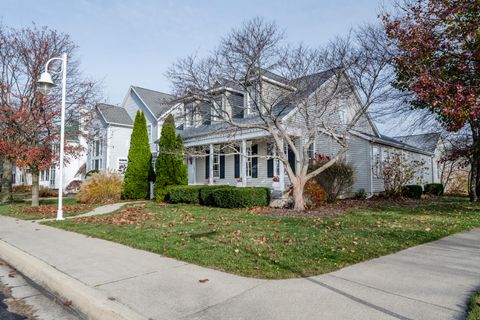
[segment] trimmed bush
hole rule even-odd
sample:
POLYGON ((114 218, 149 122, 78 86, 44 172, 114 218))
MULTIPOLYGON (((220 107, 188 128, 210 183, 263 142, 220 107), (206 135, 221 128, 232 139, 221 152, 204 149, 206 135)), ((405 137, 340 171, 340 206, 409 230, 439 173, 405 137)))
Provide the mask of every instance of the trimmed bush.
POLYGON ((102 203, 115 202, 120 200, 122 191, 122 180, 120 176, 116 173, 110 172, 100 172, 94 174, 87 179, 81 186, 80 190, 78 194, 79 202, 84 203, 102 203))
POLYGON ((202 189, 206 188, 206 186, 172 186, 167 189, 167 193, 166 200, 172 203, 200 204, 200 193, 202 189))
POLYGON ((423 189, 421 185, 407 185, 402 188, 402 196, 404 197, 416 199, 420 199, 423 192, 423 189))
POLYGON ((157 201, 164 201, 168 192, 167 190, 169 186, 182 185, 187 185, 188 181, 188 172, 186 164, 184 162, 184 149, 183 142, 180 135, 176 134, 174 119, 173 115, 169 114, 163 124, 159 142, 158 155, 155 166, 156 170, 155 191, 155 197, 157 201))
POLYGON ((248 187, 242 188, 232 187, 230 188, 220 188, 213 191, 212 195, 215 206, 225 208, 248 208, 258 206, 268 206, 270 199, 270 190, 267 188, 262 188, 248 187))
POLYGON ((431 184, 426 184, 424 187, 424 193, 436 196, 442 196, 444 192, 444 186, 440 183, 429 183, 431 184))
POLYGON ((39 197, 43 198, 50 197, 58 197, 58 190, 55 190, 47 187, 41 186, 39 188, 39 197))
POLYGON ((213 194, 216 190, 223 189, 229 189, 236 188, 236 187, 225 185, 220 185, 218 186, 204 186, 200 191, 200 204, 207 206, 216 206, 215 202, 213 198, 213 194))
POLYGON ((137 111, 130 142, 130 146, 128 156, 128 163, 124 178, 124 183, 122 196, 127 199, 145 199, 149 194, 149 180, 152 169, 152 157, 149 144, 149 140, 145 115, 141 112, 137 111))

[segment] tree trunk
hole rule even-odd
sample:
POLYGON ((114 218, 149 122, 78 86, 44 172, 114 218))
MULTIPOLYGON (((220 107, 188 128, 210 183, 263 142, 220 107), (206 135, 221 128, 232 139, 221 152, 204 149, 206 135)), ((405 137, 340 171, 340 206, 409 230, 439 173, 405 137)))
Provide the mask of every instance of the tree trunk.
POLYGON ((34 207, 38 207, 39 205, 39 175, 38 171, 32 171, 31 175, 32 177, 32 199, 31 206, 34 207))
POLYGON ((11 200, 12 198, 12 170, 13 168, 12 161, 8 159, 4 159, 3 162, 3 174, 1 184, 0 203, 5 203, 11 200))
POLYGON ((294 180, 293 187, 293 192, 294 210, 297 211, 303 211, 305 208, 304 189, 305 183, 302 178, 297 178, 294 180))
POLYGON ((475 202, 479 202, 480 172, 480 137, 478 128, 472 128, 472 147, 471 166, 469 186, 469 191, 470 201, 475 202))

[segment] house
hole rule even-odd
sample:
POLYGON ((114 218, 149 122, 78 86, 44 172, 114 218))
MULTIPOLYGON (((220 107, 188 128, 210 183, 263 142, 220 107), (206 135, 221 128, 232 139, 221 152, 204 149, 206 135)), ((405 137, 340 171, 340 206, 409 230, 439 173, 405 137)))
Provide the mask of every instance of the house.
MULTIPOLYGON (((116 170, 122 174, 126 165, 133 120, 138 110, 144 111, 146 117, 152 153, 155 159, 157 155, 157 145, 163 121, 168 114, 172 113, 176 119, 177 131, 182 137, 187 148, 186 162, 187 162, 189 184, 198 184, 244 186, 262 186, 271 188, 278 195, 283 195, 288 188, 289 181, 282 162, 268 157, 275 154, 272 139, 266 131, 258 129, 239 130, 221 121, 219 115, 206 103, 186 98, 182 100, 167 94, 131 85, 125 98, 120 106, 100 104, 96 107, 98 117, 96 125, 90 129, 98 131, 98 138, 89 145, 87 170, 116 170)), ((422 183, 438 182, 438 176, 435 172, 435 149, 420 140, 407 137, 392 138, 381 134, 367 112, 348 133, 348 150, 345 155, 345 160, 354 166, 356 179, 351 192, 362 189, 370 195, 384 191, 381 169, 381 160, 386 158, 390 153, 400 152, 409 158, 422 161, 426 166, 417 178, 422 183)), ((233 84, 219 81, 216 90, 218 97, 215 102, 222 110, 240 122, 253 123, 261 119, 249 107, 251 96, 233 84)), ((308 95, 326 85, 333 75, 331 70, 306 77, 297 81, 298 87, 292 89, 281 76, 266 71, 262 77, 263 87, 268 87, 275 91, 290 90, 298 95, 308 95), (307 80, 315 85, 302 85, 302 80, 307 80)), ((295 105, 284 105, 280 104, 272 108, 297 143, 301 144, 305 134, 301 118, 295 105)), ((312 156, 316 153, 333 156, 340 147, 329 135, 319 134, 308 154, 312 156)), ((332 114, 333 119, 341 123, 346 123, 359 107, 357 97, 352 90, 345 103, 332 114)), ((293 153, 288 151, 290 162, 295 161, 293 153)))
MULTIPOLYGON (((184 113, 187 117, 184 122, 184 129, 179 131, 187 148, 202 151, 193 153, 188 158, 189 184, 231 185, 236 186, 262 186, 272 188, 278 196, 288 190, 289 180, 282 162, 268 157, 274 154, 273 142, 268 132, 262 129, 251 128, 244 130, 216 121, 214 113, 204 111, 206 107, 200 102, 188 102, 184 103, 184 113), (201 110, 196 113, 190 110, 201 110)), ((348 133, 348 149, 344 159, 355 168, 355 182, 352 188, 352 192, 362 189, 369 194, 375 194, 384 191, 381 161, 394 152, 400 152, 408 158, 421 161, 425 167, 417 178, 421 184, 439 181, 435 169, 435 150, 428 145, 388 137, 380 133, 368 113, 363 114, 358 122, 348 133)), ((249 113, 251 94, 247 94, 237 87, 226 85, 217 87, 218 97, 215 103, 238 123, 262 123, 257 113, 249 113)), ((282 100, 272 107, 272 112, 278 112, 277 119, 287 127, 289 136, 293 137, 298 145, 303 145, 307 130, 296 106, 282 104, 282 100)), ((333 71, 326 71, 292 81, 298 85, 290 94, 308 96, 325 86, 334 75, 333 71)), ((329 117, 330 121, 346 124, 360 108, 355 92, 352 90, 342 106, 335 109, 329 117)), ((308 153, 311 157, 316 153, 333 157, 340 147, 330 136, 320 133, 308 153)), ((262 76, 262 88, 269 87, 271 91, 280 90, 289 85, 282 77, 270 72, 265 72, 262 76)), ((288 152, 289 162, 294 163, 294 153, 288 152)), ((214 111, 218 113, 218 106, 214 111)), ((288 100, 288 94, 284 100, 288 100)))
POLYGON ((93 138, 88 145, 87 162, 87 172, 93 170, 111 170, 116 171, 122 174, 125 171, 128 160, 128 153, 130 145, 130 138, 133 128, 133 122, 137 111, 142 111, 145 115, 147 122, 147 127, 151 150, 155 160, 156 159, 157 149, 157 144, 154 142, 159 139, 162 125, 166 116, 170 113, 178 116, 181 109, 179 104, 173 104, 169 103, 176 98, 174 96, 156 91, 135 86, 131 86, 128 91, 121 105, 115 106, 101 103, 96 106, 94 117, 89 129, 90 133, 93 138))
MULTIPOLYGON (((75 157, 69 157, 68 162, 65 164, 63 172, 63 187, 66 188, 73 180, 82 180, 84 173, 82 169, 85 164, 87 156, 87 151, 81 151, 81 153, 75 157)), ((79 123, 75 121, 71 124, 67 123, 65 132, 66 136, 66 144, 76 148, 81 147, 81 149, 86 150, 87 144, 86 138, 82 136, 79 131, 79 123)), ((59 168, 58 166, 53 166, 39 172, 39 185, 47 188, 58 189, 59 187, 60 178, 58 174, 59 168)), ((13 166, 12 173, 13 186, 23 186, 25 185, 30 186, 32 182, 31 174, 24 168, 13 166)))

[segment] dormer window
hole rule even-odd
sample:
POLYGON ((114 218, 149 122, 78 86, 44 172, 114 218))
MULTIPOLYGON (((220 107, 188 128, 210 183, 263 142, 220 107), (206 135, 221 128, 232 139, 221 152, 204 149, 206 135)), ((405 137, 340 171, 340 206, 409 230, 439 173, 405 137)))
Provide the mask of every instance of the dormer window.
POLYGON ((223 94, 222 96, 216 97, 214 100, 214 106, 211 107, 211 121, 214 122, 219 121, 221 118, 221 113, 223 110, 224 106, 223 99, 223 94))

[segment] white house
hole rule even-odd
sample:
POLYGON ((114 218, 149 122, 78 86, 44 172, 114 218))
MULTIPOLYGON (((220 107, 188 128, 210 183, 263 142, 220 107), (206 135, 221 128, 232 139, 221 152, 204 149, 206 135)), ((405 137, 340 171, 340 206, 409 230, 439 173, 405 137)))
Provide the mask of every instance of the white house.
MULTIPOLYGON (((74 147, 81 147, 84 151, 75 157, 70 157, 64 168, 63 187, 66 188, 71 181, 83 179, 82 167, 85 165, 87 157, 87 143, 86 138, 79 134, 79 126, 75 124, 71 126, 66 126, 66 143, 74 147)), ((60 180, 58 173, 59 167, 57 166, 53 166, 48 169, 41 171, 39 175, 39 184, 41 186, 53 189, 58 189, 60 180)), ((14 166, 12 176, 13 186, 27 185, 31 185, 31 174, 29 174, 25 168, 21 168, 14 166)))
POLYGON ((159 140, 162 125, 165 118, 170 112, 176 115, 181 111, 180 104, 172 104, 171 101, 176 98, 171 95, 135 86, 131 86, 128 91, 120 107, 106 104, 97 104, 95 111, 95 117, 89 130, 94 133, 95 138, 89 143, 87 158, 87 172, 91 170, 113 170, 123 173, 127 164, 128 158, 128 152, 130 145, 130 137, 132 133, 134 119, 137 111, 144 112, 147 122, 147 127, 152 154, 156 157, 157 149, 157 145, 155 141, 159 140))

